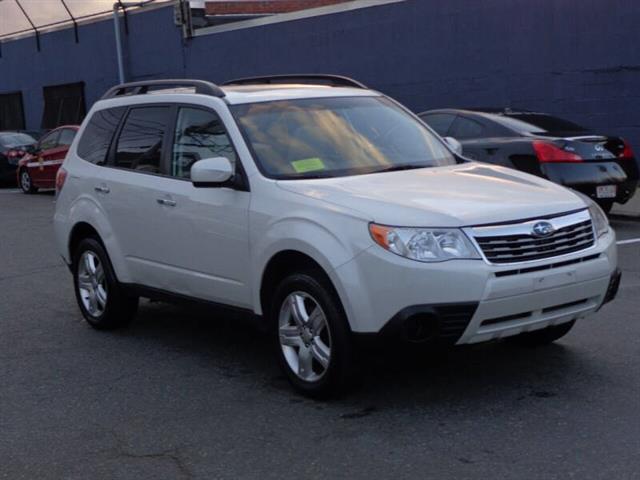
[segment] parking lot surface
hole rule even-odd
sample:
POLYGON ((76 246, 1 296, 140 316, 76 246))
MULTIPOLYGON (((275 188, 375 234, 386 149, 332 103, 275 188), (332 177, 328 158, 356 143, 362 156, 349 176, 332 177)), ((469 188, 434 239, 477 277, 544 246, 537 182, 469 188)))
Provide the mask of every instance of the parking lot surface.
MULTIPOLYGON (((623 277, 619 298, 594 316, 579 322, 571 333, 555 345, 538 349, 525 349, 499 343, 460 348, 436 355, 418 355, 399 352, 363 355, 363 379, 347 397, 329 402, 307 400, 292 392, 277 366, 264 336, 252 328, 248 319, 218 311, 143 301, 137 319, 130 328, 115 332, 98 332, 87 326, 76 307, 70 275, 57 253, 52 234, 53 195, 45 193, 29 196, 7 189, 0 191, 0 478, 15 479, 347 478, 520 479, 640 479, 640 243, 625 243, 618 248, 623 277)), ((612 222, 621 240, 640 238, 640 223, 616 217, 612 222)))

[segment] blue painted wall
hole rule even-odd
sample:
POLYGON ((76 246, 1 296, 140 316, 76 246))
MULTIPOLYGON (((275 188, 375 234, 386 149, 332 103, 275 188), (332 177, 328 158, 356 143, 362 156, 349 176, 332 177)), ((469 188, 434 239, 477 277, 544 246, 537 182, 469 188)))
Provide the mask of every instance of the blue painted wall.
MULTIPOLYGON (((629 138, 640 151, 640 51, 636 32, 640 23, 640 1, 634 0, 409 0, 401 3, 200 37, 185 42, 174 23, 172 6, 129 16, 130 33, 126 40, 128 79, 190 76, 218 81, 239 76, 289 72, 330 72, 352 76, 396 98, 416 110, 452 106, 510 106, 552 112, 605 132, 613 132, 629 138)), ((72 29, 42 35, 42 51, 37 53, 33 37, 3 43, 0 64, 0 92, 23 90, 28 127, 38 128, 42 113, 42 86, 84 80, 89 104, 117 81, 117 73, 112 22, 108 20, 80 27, 80 43, 75 45, 72 29)))

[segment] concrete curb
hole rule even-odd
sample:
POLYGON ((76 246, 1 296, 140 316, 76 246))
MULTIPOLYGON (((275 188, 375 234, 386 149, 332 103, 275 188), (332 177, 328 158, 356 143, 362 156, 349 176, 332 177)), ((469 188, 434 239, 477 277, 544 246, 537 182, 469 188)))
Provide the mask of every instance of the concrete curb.
POLYGON ((640 220, 640 188, 634 196, 630 201, 623 205, 618 204, 614 204, 610 214, 617 216, 622 216, 635 219, 640 220))

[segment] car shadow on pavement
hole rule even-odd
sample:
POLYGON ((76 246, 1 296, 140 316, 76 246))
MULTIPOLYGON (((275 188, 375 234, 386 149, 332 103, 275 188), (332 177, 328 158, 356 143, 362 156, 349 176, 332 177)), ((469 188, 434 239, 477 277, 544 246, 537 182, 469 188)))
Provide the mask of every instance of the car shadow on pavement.
POLYGON ((259 389, 263 395, 285 395, 292 403, 307 402, 311 404, 350 408, 344 419, 356 419, 384 409, 424 405, 435 407, 451 408, 490 403, 494 400, 517 402, 552 398, 563 395, 580 377, 597 375, 597 364, 589 360, 581 349, 567 347, 562 342, 539 348, 517 347, 505 341, 453 348, 436 352, 402 347, 356 351, 360 369, 352 388, 345 395, 327 402, 316 402, 302 398, 291 389, 276 363, 270 337, 257 329, 251 317, 230 311, 196 306, 170 305, 144 300, 134 324, 114 334, 147 350, 174 357, 180 364, 176 372, 203 368, 206 375, 218 376, 222 382, 233 380, 235 389, 259 389))

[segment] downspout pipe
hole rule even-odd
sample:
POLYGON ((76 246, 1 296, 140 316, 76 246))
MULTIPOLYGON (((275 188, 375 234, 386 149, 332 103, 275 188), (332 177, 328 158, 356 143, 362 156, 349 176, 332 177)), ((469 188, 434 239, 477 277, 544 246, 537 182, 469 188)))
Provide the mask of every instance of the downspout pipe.
POLYGON ((118 69, 119 83, 121 84, 126 82, 124 70, 124 64, 122 48, 121 34, 119 18, 119 15, 118 15, 121 4, 119 3, 113 3, 113 15, 115 38, 118 69))
POLYGON ((125 2, 119 0, 113 4, 113 15, 116 49, 118 66, 119 82, 122 83, 126 83, 126 78, 124 64, 122 42, 119 18, 119 10, 123 11, 125 18, 125 30, 128 35, 128 30, 126 16, 126 8, 131 7, 142 7, 150 3, 152 3, 156 0, 144 0, 136 2, 125 2))

